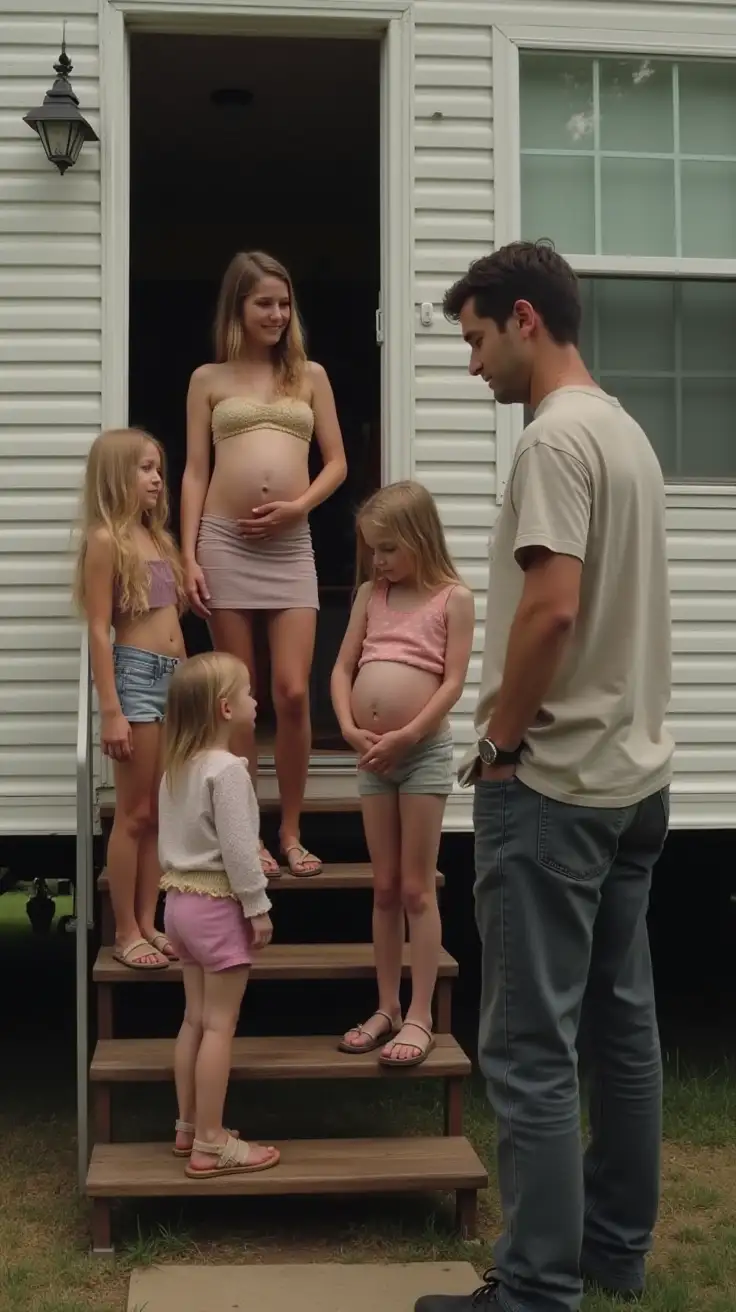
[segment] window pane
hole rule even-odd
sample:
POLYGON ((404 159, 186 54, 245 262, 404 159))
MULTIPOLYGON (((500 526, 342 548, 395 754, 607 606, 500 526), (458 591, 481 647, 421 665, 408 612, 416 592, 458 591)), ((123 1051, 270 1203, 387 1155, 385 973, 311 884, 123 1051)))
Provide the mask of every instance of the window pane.
POLYGON ((676 469, 676 391, 674 379, 610 377, 602 373, 599 379, 601 386, 612 395, 617 397, 626 410, 635 418, 645 431, 660 460, 665 476, 672 475, 676 469))
POLYGON ((693 161, 681 161, 682 190, 682 255, 715 258, 736 258, 736 163, 720 163, 693 161))
POLYGON ((520 60, 523 94, 521 100, 521 149, 593 149, 592 62, 590 58, 563 57, 522 53, 520 60))
POLYGON ((601 163, 602 229, 602 247, 605 254, 668 256, 676 253, 675 239, 674 162, 656 159, 638 158, 604 158, 601 163))
POLYGON ((599 326, 599 358, 593 363, 604 372, 615 370, 637 373, 651 371, 675 371, 674 335, 671 330, 674 307, 674 283, 645 280, 638 281, 611 279, 595 281, 595 302, 599 326))
POLYGON ((689 478, 728 478, 736 482, 736 443, 734 439, 734 417, 736 413, 736 376, 729 379, 705 380, 686 378, 683 382, 682 407, 683 430, 689 438, 683 444, 682 475, 689 478))
MULTIPOLYGON (((682 366, 685 371, 736 374, 736 287, 733 283, 701 282, 685 282, 680 285, 682 334, 682 366)), ((733 444, 736 450, 736 432, 733 444)))
POLYGON ((666 478, 670 480, 719 480, 736 483, 736 351, 736 282, 723 282, 581 278, 584 321, 581 343, 588 366, 604 388, 617 397, 645 429, 661 461, 666 478))
POLYGON ((722 64, 703 61, 684 61, 679 66, 680 132, 681 150, 684 154, 736 156, 736 67, 732 64, 722 64))
POLYGON ((674 148, 674 119, 671 63, 644 58, 630 60, 603 58, 600 62, 600 145, 602 150, 625 151, 638 154, 650 152, 672 152, 674 148))
POLYGON ((559 250, 579 254, 594 252, 595 246, 593 158, 569 156, 542 156, 530 155, 521 158, 521 200, 522 234, 529 239, 551 237, 559 250))

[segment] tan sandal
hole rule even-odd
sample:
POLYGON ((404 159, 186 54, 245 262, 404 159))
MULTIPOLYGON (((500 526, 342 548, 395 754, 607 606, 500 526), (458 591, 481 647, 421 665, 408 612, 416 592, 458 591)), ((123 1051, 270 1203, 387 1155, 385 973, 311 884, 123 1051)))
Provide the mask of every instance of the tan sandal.
POLYGON ((323 866, 321 860, 311 853, 300 842, 294 842, 282 850, 291 875, 296 878, 311 878, 321 873, 323 866), (307 870, 300 870, 295 867, 303 866, 308 862, 316 863, 316 868, 307 870), (299 857, 292 861, 290 854, 296 851, 299 857))
POLYGON ((170 965, 169 960, 145 939, 139 938, 124 949, 115 944, 112 955, 114 960, 133 970, 150 971, 165 969, 170 965), (143 956, 148 956, 158 954, 161 960, 153 963, 142 961, 143 956), (131 955, 137 951, 138 955, 135 959, 131 959, 131 955))
POLYGON ((369 1041, 360 1045, 352 1044, 348 1041, 347 1034, 338 1044, 338 1050, 353 1055, 358 1055, 372 1052, 390 1042, 402 1027, 401 1023, 396 1027, 391 1016, 381 1009, 377 1009, 369 1019, 378 1016, 384 1018, 388 1023, 389 1028, 377 1036, 371 1034, 365 1025, 356 1025, 346 1033, 351 1034, 357 1034, 365 1037, 369 1041))
POLYGON ((249 1162, 251 1155, 251 1145, 244 1141, 236 1139, 229 1135, 224 1144, 214 1145, 195 1139, 191 1150, 218 1158, 218 1163, 215 1167, 202 1169, 194 1168, 189 1163, 185 1168, 185 1174, 190 1178, 213 1178, 226 1175, 254 1173, 276 1166, 280 1159, 280 1152, 272 1146, 268 1148, 270 1155, 265 1161, 254 1164, 249 1162))
POLYGON ((386 1067, 397 1069, 409 1068, 421 1065, 426 1059, 434 1047, 435 1039, 431 1032, 417 1022, 405 1020, 397 1034, 391 1037, 388 1041, 392 1046, 392 1050, 399 1046, 403 1046, 417 1049, 418 1056, 406 1059, 393 1058, 392 1056, 381 1054, 378 1059, 380 1064, 386 1067), (426 1036, 427 1042, 424 1048, 421 1044, 400 1039, 403 1031, 411 1028, 416 1029, 426 1036))
POLYGON ((278 863, 262 842, 259 849, 259 858, 262 870, 268 880, 274 880, 282 877, 283 873, 278 863))
MULTIPOLYGON (((194 1124, 185 1122, 177 1119, 175 1123, 175 1133, 179 1133, 195 1135, 195 1128, 194 1124)), ((174 1156, 180 1158, 188 1158, 191 1154, 192 1149, 179 1149, 175 1144, 172 1150, 174 1156)), ((228 1130, 226 1131, 234 1140, 239 1140, 239 1131, 235 1130, 228 1130)))
POLYGON ((171 942, 167 935, 162 932, 157 932, 151 936, 148 940, 150 944, 160 955, 165 957, 170 962, 178 962, 179 958, 175 951, 171 942), (165 946, 160 946, 162 942, 165 946), (166 948, 171 950, 166 952, 166 948))

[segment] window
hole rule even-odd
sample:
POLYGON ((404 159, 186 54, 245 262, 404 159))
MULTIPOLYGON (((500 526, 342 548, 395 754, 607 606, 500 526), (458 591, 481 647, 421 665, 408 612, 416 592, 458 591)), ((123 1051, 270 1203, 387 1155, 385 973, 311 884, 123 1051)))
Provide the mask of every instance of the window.
POLYGON ((521 232, 528 237, 550 236, 581 275, 584 305, 584 355, 596 379, 620 399, 646 429, 670 481, 736 481, 736 282, 736 156, 736 66, 728 62, 527 51, 520 51, 521 232))

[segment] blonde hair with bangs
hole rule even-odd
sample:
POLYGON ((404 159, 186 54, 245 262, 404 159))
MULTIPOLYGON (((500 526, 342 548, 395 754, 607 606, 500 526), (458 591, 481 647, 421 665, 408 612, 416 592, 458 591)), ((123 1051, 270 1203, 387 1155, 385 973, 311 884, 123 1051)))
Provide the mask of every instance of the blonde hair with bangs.
POLYGON ((78 550, 73 596, 78 609, 83 612, 85 608, 85 565, 88 540, 91 532, 100 528, 107 529, 113 549, 116 590, 116 607, 138 619, 149 611, 150 568, 134 539, 133 531, 139 523, 148 530, 161 558, 169 562, 173 571, 180 607, 184 605, 183 575, 177 546, 167 528, 169 509, 164 448, 154 437, 140 429, 107 430, 96 438, 89 451, 84 479, 79 528, 80 545, 78 550), (138 468, 149 444, 157 449, 161 463, 162 491, 154 508, 141 512, 137 487, 138 468))
POLYGON ((185 765, 197 755, 211 747, 216 740, 221 724, 220 702, 224 699, 230 699, 243 689, 250 686, 249 672, 244 663, 230 653, 213 651, 197 655, 184 662, 176 669, 169 685, 165 723, 164 769, 168 786, 173 788, 185 765))
POLYGON ((378 534, 385 533, 390 540, 410 554, 415 564, 416 583, 420 590, 433 590, 461 581, 450 556, 436 504, 428 490, 419 482, 408 480, 384 486, 367 499, 359 509, 356 517, 357 535, 357 569, 356 588, 366 581, 376 579, 371 550, 365 540, 362 529, 369 525, 378 534))
POLYGON ((269 277, 282 281, 288 290, 291 311, 288 325, 272 353, 278 390, 291 395, 297 395, 301 389, 307 360, 303 329, 296 302, 292 281, 287 269, 275 258, 263 252, 238 252, 232 259, 224 275, 219 294, 214 327, 215 360, 219 363, 240 359, 245 343, 244 302, 264 278, 269 277))

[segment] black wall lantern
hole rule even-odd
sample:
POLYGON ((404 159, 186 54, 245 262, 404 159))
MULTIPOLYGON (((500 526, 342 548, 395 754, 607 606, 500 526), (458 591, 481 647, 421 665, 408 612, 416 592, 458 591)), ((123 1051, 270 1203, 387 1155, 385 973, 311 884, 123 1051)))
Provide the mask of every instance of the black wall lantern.
POLYGON ((69 78, 73 65, 66 52, 65 38, 63 39, 59 61, 53 66, 57 76, 53 85, 46 95, 42 106, 28 112, 23 119, 39 136, 48 160, 54 164, 62 175, 76 163, 84 141, 98 141, 97 135, 78 109, 79 101, 72 88, 69 78))

